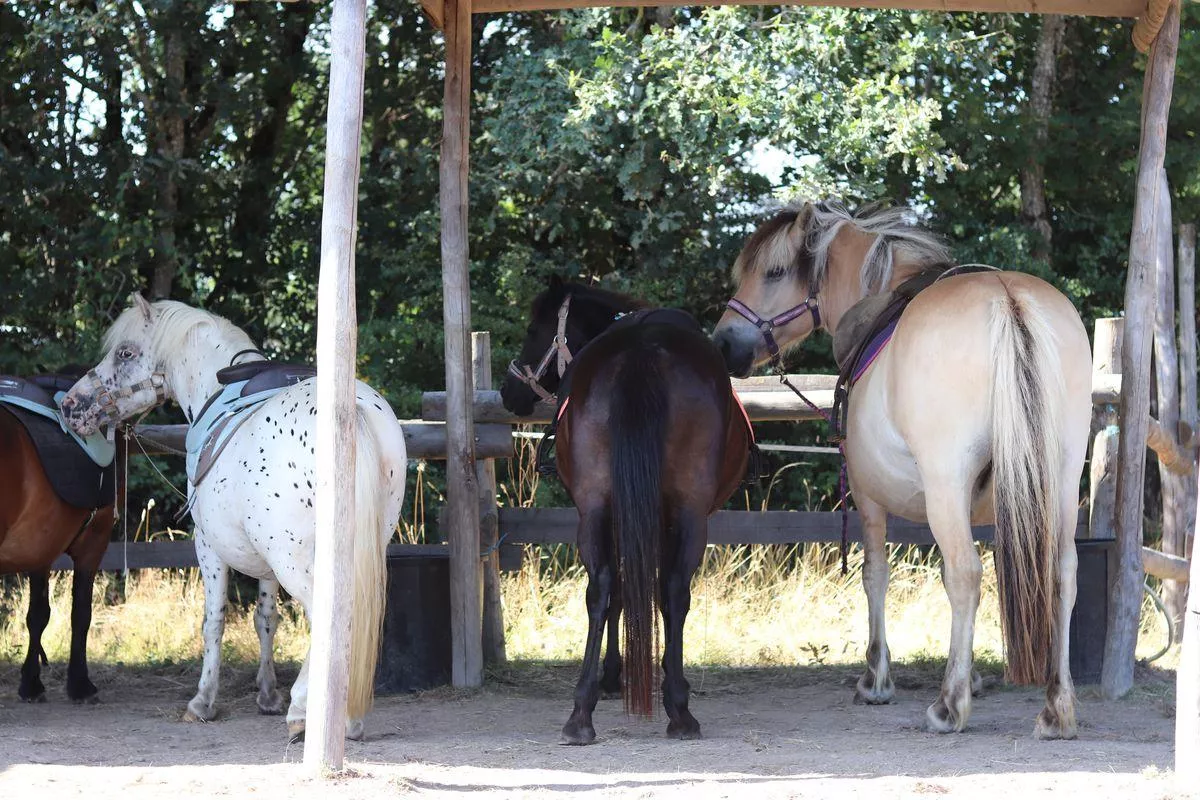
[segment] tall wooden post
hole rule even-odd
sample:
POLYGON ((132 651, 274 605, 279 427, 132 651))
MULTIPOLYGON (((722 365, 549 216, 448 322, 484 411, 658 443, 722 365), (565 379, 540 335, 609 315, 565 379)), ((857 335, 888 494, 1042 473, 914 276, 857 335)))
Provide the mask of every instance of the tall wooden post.
MULTIPOLYGON (((1196 228, 1194 224, 1180 224, 1178 230, 1178 255, 1177 262, 1179 293, 1179 317, 1180 421, 1186 425, 1186 432, 1180 436, 1194 435, 1200 427, 1200 412, 1197 395, 1197 352, 1195 295, 1196 291, 1195 268, 1196 228)), ((1198 497, 1189 484, 1181 511, 1184 520, 1183 531, 1194 532, 1197 515, 1198 497)), ((1185 452, 1194 460, 1196 455, 1195 447, 1184 441, 1185 452)), ((1193 534, 1183 555, 1189 555, 1195 546, 1193 534)))
MULTIPOLYGON (((1115 537, 1115 517, 1116 477, 1118 461, 1118 442, 1117 407, 1111 403, 1096 408, 1100 426, 1093 440, 1090 464, 1089 488, 1090 492, 1088 537, 1095 539, 1111 539, 1115 537)), ((1119 373, 1122 344, 1123 318, 1098 318, 1095 323, 1093 343, 1093 375, 1111 375, 1119 373)))
POLYGON ((363 102, 366 0, 336 0, 332 11, 330 79, 318 297, 317 352, 316 486, 315 491, 316 540, 311 628, 309 689, 304 764, 311 771, 340 770, 343 765, 352 599, 352 538, 338 535, 347 520, 355 520, 355 467, 356 433, 355 369, 356 351, 355 266, 356 223, 363 102))
MULTIPOLYGON (((498 542, 498 513, 494 459, 487 458, 477 461, 476 473, 479 489, 480 551, 487 554, 483 561, 482 649, 484 662, 488 664, 499 664, 506 660, 503 611, 501 599, 498 542)), ((490 333, 485 332, 472 332, 472 356, 475 390, 491 390, 492 384, 490 333)))
MULTIPOLYGON (((1178 428, 1180 401, 1179 363, 1176 342, 1175 279, 1172 214, 1168 183, 1165 170, 1161 173, 1156 220, 1156 305, 1153 340, 1159 426, 1169 438, 1174 439, 1178 428)), ((1160 458, 1158 462, 1161 496, 1162 551, 1170 555, 1183 556, 1189 531, 1183 528, 1183 498, 1192 491, 1191 475, 1180 475, 1160 458)), ((1173 619, 1176 638, 1182 636, 1182 625, 1187 583, 1166 579, 1163 588, 1164 605, 1173 619)))
MULTIPOLYGON (((1192 590, 1189 595, 1185 617, 1185 629, 1181 655, 1177 670, 1175 766, 1176 776, 1180 788, 1190 791, 1200 784, 1200 591, 1192 590)), ((1194 552, 1190 569, 1190 586, 1195 587, 1200 586, 1200 558, 1194 552)), ((1200 525, 1194 532, 1194 537, 1200 537, 1200 525)), ((1200 493, 1200 482, 1196 489, 1200 493)), ((1200 472, 1196 480, 1200 481, 1200 472)))
POLYGON ((1108 698, 1122 697, 1133 685, 1136 644, 1143 586, 1142 541, 1143 484, 1148 419, 1150 344, 1154 297, 1155 221, 1158 189, 1164 160, 1167 120, 1173 86, 1179 31, 1179 7, 1173 1, 1150 52, 1144 83, 1142 130, 1128 273, 1126 286, 1119 443, 1119 466, 1116 507, 1117 527, 1117 562, 1101 678, 1102 693, 1108 698))
POLYGON ((479 546, 478 485, 475 467, 473 400, 469 337, 471 326, 467 223, 468 209, 468 160, 471 52, 471 0, 445 0, 444 11, 446 53, 443 136, 440 167, 441 245, 442 254, 447 408, 447 502, 442 527, 449 537, 452 644, 452 684, 457 687, 474 687, 482 684, 482 574, 479 546))

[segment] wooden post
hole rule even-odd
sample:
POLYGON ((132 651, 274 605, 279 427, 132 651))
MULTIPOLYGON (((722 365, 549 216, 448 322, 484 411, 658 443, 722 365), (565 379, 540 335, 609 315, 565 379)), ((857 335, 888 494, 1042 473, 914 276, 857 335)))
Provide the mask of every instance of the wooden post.
POLYGON ((1122 386, 1119 422, 1119 463, 1116 506, 1117 536, 1117 562, 1101 678, 1102 694, 1109 699, 1123 696, 1133 685, 1136 645, 1143 587, 1143 572, 1141 556, 1144 468, 1148 420, 1150 341, 1154 298, 1155 221, 1158 191, 1164 159, 1167 120, 1173 86, 1179 31, 1179 7, 1173 1, 1150 53, 1144 81, 1142 131, 1125 301, 1125 325, 1122 355, 1122 386))
MULTIPOLYGON (((499 554, 497 547, 499 519, 496 491, 495 463, 493 459, 487 458, 477 461, 476 472, 479 489, 480 550, 488 554, 483 561, 482 649, 484 662, 488 664, 499 664, 506 660, 503 611, 501 600, 499 554)), ((472 335, 472 356, 475 390, 491 390, 492 383, 490 333, 475 331, 472 335)))
POLYGON ((332 13, 330 78, 318 296, 317 349, 316 487, 315 492, 316 540, 311 617, 310 671, 304 763, 308 770, 320 773, 340 770, 343 763, 352 604, 352 538, 338 535, 346 520, 355 520, 355 466, 356 432, 355 365, 356 357, 355 246, 362 118, 366 0, 336 0, 332 13))
MULTIPOLYGON (((1164 169, 1160 178, 1156 219, 1156 306, 1153 337, 1153 345, 1157 393, 1158 423, 1162 433, 1173 446, 1178 426, 1180 402, 1179 362, 1176 344, 1175 303, 1175 280, 1172 215, 1168 181, 1164 169)), ((1191 491, 1191 474, 1181 475, 1160 457, 1158 461, 1161 496, 1161 550, 1168 555, 1183 556, 1188 533, 1182 526, 1182 498, 1191 491)), ((1165 580, 1163 587, 1164 606, 1173 619, 1176 637, 1180 637, 1187 586, 1173 580, 1165 580)))
POLYGON ((441 245, 442 257, 447 409, 447 502, 442 527, 449 537, 452 640, 452 684, 457 687, 476 687, 482 684, 483 667, 481 630, 482 574, 479 546, 478 484, 476 479, 469 340, 471 322, 467 219, 468 213, 468 155, 471 48, 471 0, 445 0, 444 9, 446 52, 443 135, 440 168, 441 245))
MULTIPOLYGON (((1115 539, 1116 472, 1118 461, 1117 405, 1106 403, 1095 408, 1100 427, 1093 440, 1090 464, 1088 537, 1094 539, 1115 539)), ((1119 374, 1119 364, 1122 345, 1123 318, 1098 318, 1095 323, 1093 342, 1093 383, 1101 376, 1119 374)))
MULTIPOLYGON (((1181 427, 1180 438, 1184 439, 1196 432, 1200 426, 1200 413, 1197 396, 1197 352, 1195 295, 1196 291, 1195 268, 1196 227, 1192 224, 1180 224, 1178 232, 1178 252, 1177 265, 1179 285, 1179 317, 1180 417, 1181 427)), ((1184 555, 1190 556, 1194 548, 1194 533, 1197 516, 1197 495, 1189 484, 1185 493, 1181 512, 1183 519, 1183 530, 1191 534, 1184 555)), ((1195 446, 1184 440, 1184 451, 1194 462, 1196 455, 1195 446)))
MULTIPOLYGON (((1176 737, 1175 749, 1175 772, 1179 787, 1190 791, 1200 784, 1200 591, 1191 591, 1188 600, 1182 649, 1177 671, 1176 737)), ((1200 585, 1200 557, 1193 557, 1190 570, 1190 585, 1194 587, 1200 585)), ((1200 534, 1200 527, 1192 535, 1200 534)), ((1200 482, 1196 489, 1200 493, 1200 482)))

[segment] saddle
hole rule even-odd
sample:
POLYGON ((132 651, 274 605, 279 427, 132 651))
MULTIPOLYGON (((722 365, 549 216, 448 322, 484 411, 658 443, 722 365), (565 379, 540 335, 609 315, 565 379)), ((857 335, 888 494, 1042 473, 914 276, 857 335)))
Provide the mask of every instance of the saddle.
POLYGON ((187 473, 194 488, 199 486, 238 429, 249 419, 261 404, 286 388, 316 376, 316 369, 310 366, 260 360, 231 366, 219 370, 216 375, 223 388, 209 398, 189 428, 186 439, 187 461, 187 473))
POLYGON ((832 412, 833 440, 840 441, 844 438, 846 406, 850 389, 889 342, 903 313, 915 297, 938 280, 956 275, 996 270, 996 268, 983 265, 950 266, 943 264, 923 270, 890 291, 866 297, 853 306, 842 318, 833 340, 834 357, 839 369, 832 412))
POLYGON ((56 400, 75 384, 77 377, 54 373, 23 378, 14 376, 0 376, 0 405, 22 424, 34 445, 44 472, 56 495, 66 504, 78 508, 93 509, 112 504, 115 496, 114 444, 98 433, 83 439, 63 424, 56 400))

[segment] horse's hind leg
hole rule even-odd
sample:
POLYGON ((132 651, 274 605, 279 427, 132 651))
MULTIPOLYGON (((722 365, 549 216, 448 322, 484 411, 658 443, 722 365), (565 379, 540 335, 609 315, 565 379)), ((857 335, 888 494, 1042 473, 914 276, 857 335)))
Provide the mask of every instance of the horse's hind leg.
POLYGON ((700 725, 688 708, 690 686, 683 673, 683 629, 690 606, 690 581, 701 561, 707 537, 707 520, 705 514, 681 509, 675 522, 674 551, 664 563, 664 574, 660 576, 661 606, 664 622, 663 680, 662 687, 663 703, 669 719, 667 737, 686 740, 701 738, 700 725))
POLYGON ((973 638, 975 617, 979 602, 982 565, 971 536, 969 513, 965 506, 966 493, 926 479, 928 519, 944 560, 943 577, 952 612, 951 640, 947 666, 939 698, 927 709, 926 723, 931 731, 943 733, 961 731, 967 723, 971 708, 973 675, 973 638), (940 487, 936 494, 929 489, 935 485, 940 487))
POLYGON ((50 611, 48 585, 48 572, 28 574, 30 598, 26 618, 29 642, 27 656, 21 670, 21 677, 18 693, 21 700, 32 703, 46 702, 45 688, 40 679, 41 666, 46 660, 41 641, 41 637, 50 620, 50 611))
POLYGON ((67 693, 69 698, 77 703, 96 702, 98 690, 90 680, 86 656, 88 635, 92 618, 92 599, 95 574, 93 569, 80 568, 77 562, 73 580, 72 590, 71 635, 71 648, 67 679, 67 693))
POLYGON ((215 705, 219 684, 221 645, 224 630, 228 575, 228 567, 207 543, 201 530, 197 527, 195 539, 196 553, 205 588, 205 612, 203 626, 204 650, 202 671, 197 694, 189 703, 184 717, 184 721, 210 721, 216 717, 215 705))
POLYGON ((600 681, 602 697, 619 697, 621 693, 621 672, 622 664, 620 650, 620 617, 621 613, 620 586, 620 577, 618 573, 613 573, 607 619, 606 647, 600 681))
POLYGON ((1076 575, 1078 558, 1074 538, 1078 499, 1075 493, 1077 484, 1070 482, 1064 490, 1061 515, 1063 521, 1059 543, 1059 603, 1053 659, 1046 694, 1046 705, 1037 717, 1034 734, 1041 739, 1074 739, 1077 734, 1074 687, 1070 672, 1069 645, 1070 622, 1077 591, 1076 575))
POLYGON ((561 737, 562 744, 583 745, 592 743, 596 738, 592 717, 600 692, 598 677, 601 641, 613 586, 613 560, 610 556, 609 518, 605 508, 590 510, 581 512, 578 533, 579 554, 589 577, 586 599, 588 615, 588 630, 581 673, 575 692, 573 712, 563 727, 561 737))
POLYGON ((856 500, 862 521, 864 556, 862 579, 868 602, 869 624, 869 643, 866 655, 866 667, 863 676, 858 680, 854 701, 858 703, 877 704, 889 703, 896 692, 890 674, 890 653, 886 642, 885 621, 885 605, 889 574, 889 565, 885 547, 886 531, 886 509, 863 494, 855 493, 856 500))
POLYGON ((282 694, 278 691, 273 652, 274 639, 278 624, 277 596, 279 587, 278 581, 273 578, 260 579, 254 622, 260 645, 260 664, 256 680, 259 691, 256 701, 260 713, 268 715, 281 714, 285 708, 282 694))

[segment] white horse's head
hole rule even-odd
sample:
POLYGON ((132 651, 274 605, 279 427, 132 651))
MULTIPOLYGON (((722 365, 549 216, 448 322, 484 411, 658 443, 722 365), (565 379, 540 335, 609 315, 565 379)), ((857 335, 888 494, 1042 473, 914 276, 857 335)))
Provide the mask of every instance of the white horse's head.
POLYGON ((152 408, 167 399, 167 388, 163 365, 171 346, 161 334, 160 325, 164 312, 163 303, 151 304, 139 294, 133 294, 131 306, 122 313, 105 336, 106 356, 73 386, 59 404, 64 420, 78 435, 94 434, 101 425, 116 423, 152 408))

